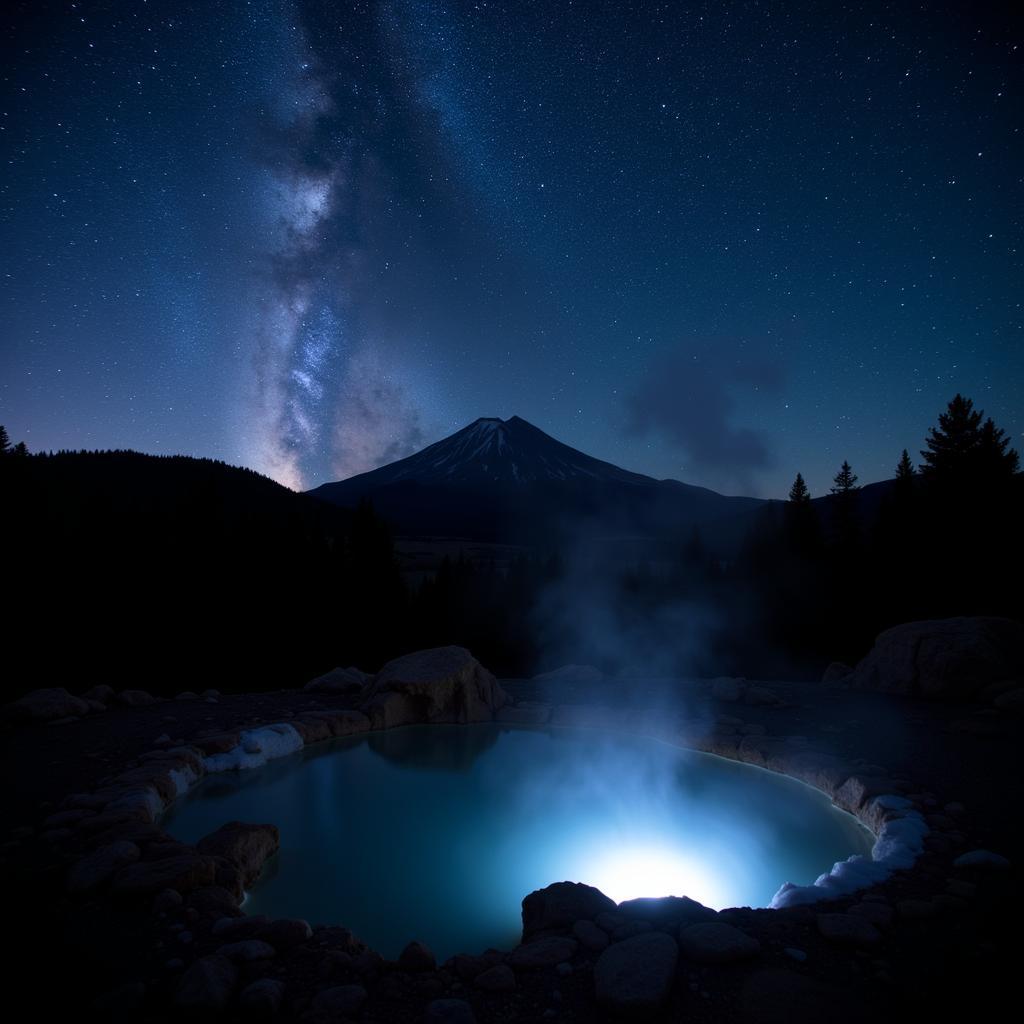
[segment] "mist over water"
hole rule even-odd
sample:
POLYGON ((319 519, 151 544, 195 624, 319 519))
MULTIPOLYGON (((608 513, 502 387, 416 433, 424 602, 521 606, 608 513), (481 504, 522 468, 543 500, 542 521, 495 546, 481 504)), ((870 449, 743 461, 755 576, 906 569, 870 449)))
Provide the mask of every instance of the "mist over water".
POLYGON ((783 882, 809 883, 838 860, 870 850, 871 834, 809 787, 769 773, 647 739, 577 729, 539 729, 480 726, 415 726, 338 741, 248 772, 210 776, 168 816, 168 828, 177 838, 193 842, 229 820, 276 823, 281 829, 281 850, 250 894, 246 911, 346 926, 385 956, 395 957, 411 938, 424 941, 443 959, 457 952, 512 947, 520 940, 522 897, 557 880, 593 883, 617 901, 638 896, 687 895, 715 908, 738 905, 765 906, 783 882))

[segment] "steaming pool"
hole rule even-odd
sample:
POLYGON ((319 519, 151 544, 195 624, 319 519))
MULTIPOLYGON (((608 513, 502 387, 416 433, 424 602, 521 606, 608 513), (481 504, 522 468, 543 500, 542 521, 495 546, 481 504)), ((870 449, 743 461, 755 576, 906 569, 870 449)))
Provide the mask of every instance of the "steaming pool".
POLYGON ((851 816, 834 808, 826 795, 784 776, 644 738, 592 730, 523 728, 488 724, 467 726, 411 726, 318 744, 254 770, 210 775, 167 813, 166 826, 178 838, 192 843, 230 820, 279 825, 282 845, 245 901, 246 912, 343 925, 386 957, 394 957, 414 937, 430 946, 440 961, 455 953, 516 946, 520 938, 522 897, 561 879, 588 882, 618 901, 641 896, 686 895, 711 907, 766 906, 784 881, 808 885, 835 863, 857 853, 869 855, 874 836, 851 816))

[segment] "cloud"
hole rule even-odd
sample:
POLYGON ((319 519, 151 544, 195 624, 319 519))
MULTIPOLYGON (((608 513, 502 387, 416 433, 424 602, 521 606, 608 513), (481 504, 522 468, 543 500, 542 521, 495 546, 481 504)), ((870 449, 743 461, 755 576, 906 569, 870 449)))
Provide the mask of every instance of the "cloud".
POLYGON ((658 357, 626 400, 626 430, 632 437, 660 436, 681 449, 687 466, 696 476, 752 490, 755 475, 776 465, 776 457, 765 431, 736 423, 742 411, 742 396, 780 392, 783 380, 782 367, 777 363, 748 355, 741 345, 716 343, 680 350, 658 357))

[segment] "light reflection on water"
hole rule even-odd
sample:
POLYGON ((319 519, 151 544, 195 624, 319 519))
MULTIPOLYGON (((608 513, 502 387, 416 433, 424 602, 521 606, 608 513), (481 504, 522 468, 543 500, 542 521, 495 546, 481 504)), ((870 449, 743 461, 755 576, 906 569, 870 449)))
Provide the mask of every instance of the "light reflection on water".
POLYGON ((167 827, 179 840, 194 841, 230 820, 279 825, 282 847, 246 900, 246 912, 344 925, 385 956, 394 957, 412 937, 427 943, 442 960, 456 952, 511 947, 519 941, 521 900, 529 891, 566 879, 594 884, 617 901, 637 896, 686 895, 710 906, 766 906, 783 881, 807 885, 839 859, 871 850, 871 834, 812 788, 777 775, 647 739, 597 731, 480 726, 413 726, 324 743, 256 770, 210 776, 168 814, 167 827))

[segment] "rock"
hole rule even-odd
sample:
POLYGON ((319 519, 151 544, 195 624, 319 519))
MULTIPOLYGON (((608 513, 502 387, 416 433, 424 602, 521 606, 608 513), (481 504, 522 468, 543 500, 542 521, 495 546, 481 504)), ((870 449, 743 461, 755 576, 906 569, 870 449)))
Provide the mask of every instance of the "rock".
POLYGON ((160 913, 172 910, 182 905, 183 901, 182 894, 176 890, 172 889, 163 889, 154 898, 152 908, 154 913, 160 913))
POLYGON ((569 664, 534 676, 533 680, 537 682, 590 683, 600 681, 605 678, 602 671, 593 666, 585 665, 569 664))
POLYGON ((477 956, 473 956, 465 954, 458 954, 453 958, 455 972, 462 981, 472 981, 481 973, 503 962, 503 955, 494 949, 477 956))
POLYGON ((828 940, 837 944, 861 946, 863 947, 875 945, 882 939, 876 927, 865 916, 843 913, 817 914, 816 922, 819 933, 828 940))
POLYGON ((1010 868, 1011 862, 1005 857, 984 849, 977 849, 958 856, 953 862, 953 867, 964 868, 975 868, 987 870, 1005 870, 1010 868))
POLYGON ((262 935, 266 930, 270 922, 266 915, 256 915, 250 916, 244 915, 237 917, 224 916, 215 921, 212 928, 212 934, 226 941, 237 941, 262 935))
POLYGON ((239 1003, 242 1009, 252 1016, 261 1017, 273 1017, 278 1013, 283 1001, 285 986, 282 981, 270 978, 263 978, 252 983, 242 990, 239 997, 239 1003))
POLYGON ((311 1005, 313 1012, 330 1017, 339 1017, 357 1014, 367 999, 367 991, 362 985, 350 984, 329 988, 320 992, 313 998, 311 1005))
POLYGON ((203 737, 198 737, 192 740, 192 744, 200 750, 204 755, 209 756, 229 752, 239 745, 242 733, 235 731, 218 733, 203 737))
POLYGON ((711 694, 714 699, 727 702, 735 702, 741 700, 747 688, 746 680, 729 677, 719 677, 713 681, 711 694))
POLYGON ((678 954, 676 942, 667 934, 652 931, 609 946, 599 957, 594 968, 595 993, 599 1002, 616 1012, 639 1016, 655 1014, 667 998, 673 985, 678 954))
POLYGON ((422 1019, 424 1024, 477 1024, 471 1005, 463 1000, 455 999, 437 999, 429 1003, 422 1019))
POLYGON ((176 695, 175 699, 182 701, 198 700, 198 694, 192 691, 182 691, 176 695))
POLYGON ((139 860, 140 850, 136 844, 125 840, 121 840, 100 847, 74 864, 67 877, 67 890, 72 893, 82 893, 95 888, 108 880, 121 868, 139 860))
POLYGON ((595 952, 600 952, 608 946, 609 942, 608 934, 593 922, 588 920, 579 920, 573 926, 573 935, 585 949, 595 952))
POLYGON ((518 970, 531 970, 554 965, 572 958, 578 949, 578 943, 574 939, 559 937, 541 938, 522 945, 512 951, 509 957, 510 966, 518 970))
POLYGON ((852 685, 858 688, 936 698, 969 699, 991 683, 1020 675, 1024 669, 1024 625, 1009 619, 993 617, 961 617, 908 623, 888 629, 877 637, 873 649, 857 666, 850 678, 852 685))
POLYGON ((807 959, 807 953, 800 949, 793 947, 785 947, 783 951, 785 955, 797 962, 805 962, 807 959))
POLYGON ((108 710, 108 706, 103 702, 89 698, 83 698, 88 706, 90 713, 103 713, 108 710))
POLYGON ((571 928, 580 919, 596 919, 600 913, 616 913, 617 907, 614 901, 594 887, 581 883, 565 881, 555 883, 527 895, 522 902, 523 939, 527 940, 535 933, 552 929, 571 928))
POLYGON ((117 695, 117 700, 121 703, 129 707, 142 707, 149 706, 157 702, 157 698, 145 691, 133 689, 121 690, 117 695))
POLYGON ((712 920, 718 916, 716 911, 686 897, 667 896, 658 898, 643 897, 625 901, 618 905, 618 911, 627 918, 644 920, 659 925, 667 923, 689 924, 712 920))
POLYGON ((377 727, 379 718, 386 727, 402 722, 459 723, 491 721, 495 711, 507 703, 507 697, 495 678, 464 647, 448 646, 417 652, 394 660, 386 664, 375 678, 370 689, 370 699, 363 708, 377 727))
POLYGON ((264 941, 253 939, 224 944, 217 950, 217 954, 238 962, 250 962, 270 959, 277 955, 274 947, 264 941))
POLYGON ((436 967, 436 960, 432 951, 425 945, 417 941, 410 941, 399 955, 398 963, 401 969, 411 972, 418 972, 433 971, 436 967))
POLYGON ((312 936, 312 928, 307 921, 300 919, 279 919, 270 923, 260 931, 259 936, 277 949, 287 949, 300 944, 312 936))
POLYGON ((848 678, 854 670, 851 666, 841 662, 831 662, 824 671, 821 680, 822 683, 829 684, 840 682, 848 678))
POLYGON ((215 700, 221 696, 221 694, 219 690, 213 688, 209 688, 201 692, 200 697, 207 700, 211 699, 215 700))
POLYGON ((244 888, 249 888, 259 876, 266 861, 278 851, 280 842, 278 828, 271 824, 250 824, 234 821, 226 824, 216 831, 200 839, 196 846, 200 854, 224 858, 239 870, 244 888))
POLYGON ((719 920, 682 926, 679 936, 679 945, 683 956, 698 963, 707 964, 729 963, 750 958, 758 954, 760 950, 760 941, 735 927, 719 920))
POLYGON ((65 688, 55 687, 34 690, 5 707, 5 716, 15 721, 52 721, 83 716, 91 710, 85 699, 73 696, 65 688))
POLYGON ((104 705, 108 705, 113 702, 115 695, 115 691, 111 686, 104 684, 98 684, 81 694, 82 699, 89 701, 96 701, 104 705))
POLYGON ((513 991, 516 987, 516 981, 514 973, 511 968, 503 964, 499 964, 480 973, 473 980, 474 985, 484 991, 491 992, 506 992, 513 991))
POLYGON ((650 921, 635 919, 624 922, 614 930, 611 935, 611 942, 620 942, 633 936, 652 930, 653 926, 650 921))
POLYGON ((344 668, 339 667, 311 680, 302 687, 305 691, 325 692, 358 693, 368 683, 372 680, 373 676, 354 667, 344 668))
POLYGON ((861 902, 849 908, 848 914, 858 916, 869 922, 876 927, 884 929, 890 926, 895 913, 892 907, 884 903, 872 901, 868 902, 861 902))
POLYGON ((139 862, 122 867, 114 876, 112 890, 121 896, 139 896, 155 894, 165 889, 173 889, 182 894, 198 887, 213 884, 216 873, 216 862, 210 857, 191 855, 171 857, 151 862, 139 862))
POLYGON ((193 963, 186 971, 179 982, 174 999, 176 1005, 184 1009, 203 1011, 215 1011, 223 1009, 229 1000, 237 979, 237 972, 230 960, 225 957, 214 954, 203 957, 193 963))

